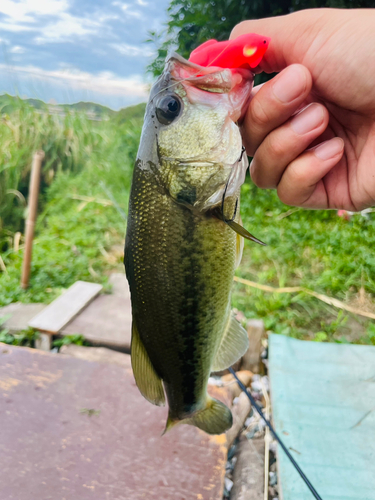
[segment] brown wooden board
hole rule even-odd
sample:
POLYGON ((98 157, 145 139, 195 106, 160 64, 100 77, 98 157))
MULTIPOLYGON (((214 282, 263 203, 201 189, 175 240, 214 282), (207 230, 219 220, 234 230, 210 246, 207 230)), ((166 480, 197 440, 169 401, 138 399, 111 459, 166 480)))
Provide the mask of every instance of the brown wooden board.
POLYGON ((63 329, 60 333, 63 335, 81 334, 94 345, 100 345, 128 352, 130 352, 132 315, 131 310, 130 293, 127 280, 124 274, 115 273, 110 276, 109 283, 113 285, 112 294, 103 294, 98 297, 63 329))
POLYGON ((165 435, 161 436, 167 416, 166 408, 154 407, 141 396, 135 384, 131 370, 117 365, 91 362, 67 356, 0 344, 0 500, 9 500, 217 500, 221 498, 226 461, 226 436, 209 436, 196 428, 186 425, 177 426, 165 435))
POLYGON ((102 289, 102 285, 98 284, 81 281, 77 281, 64 293, 55 300, 41 312, 29 321, 28 325, 33 328, 45 332, 56 334, 65 326, 83 309, 99 294, 102 289))

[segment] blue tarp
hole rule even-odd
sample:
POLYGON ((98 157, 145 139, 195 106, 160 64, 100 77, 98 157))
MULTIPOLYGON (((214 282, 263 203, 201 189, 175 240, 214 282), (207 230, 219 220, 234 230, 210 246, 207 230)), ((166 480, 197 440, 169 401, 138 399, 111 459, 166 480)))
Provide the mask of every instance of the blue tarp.
MULTIPOLYGON (((269 340, 270 351, 269 366, 273 420, 277 431, 323 500, 375 500, 375 346, 322 343, 296 340, 282 335, 271 334, 269 340)), ((279 500, 310 500, 314 498, 282 450, 279 448, 279 483, 282 493, 279 500)))

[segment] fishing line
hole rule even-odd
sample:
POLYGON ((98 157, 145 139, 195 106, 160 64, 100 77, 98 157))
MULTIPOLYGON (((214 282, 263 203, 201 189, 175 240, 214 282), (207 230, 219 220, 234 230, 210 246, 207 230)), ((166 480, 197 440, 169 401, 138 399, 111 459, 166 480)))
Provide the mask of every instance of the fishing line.
POLYGON ((239 386, 245 393, 256 410, 267 426, 270 430, 274 437, 281 447, 305 483, 313 495, 316 500, 322 500, 316 490, 293 457, 281 439, 276 432, 269 420, 266 419, 260 407, 254 398, 241 381, 237 376, 234 370, 231 367, 228 369, 233 376, 234 376, 239 386))
POLYGON ((230 46, 230 45, 234 43, 235 39, 234 39, 227 41, 229 42, 217 56, 207 65, 207 67, 211 66, 230 46))

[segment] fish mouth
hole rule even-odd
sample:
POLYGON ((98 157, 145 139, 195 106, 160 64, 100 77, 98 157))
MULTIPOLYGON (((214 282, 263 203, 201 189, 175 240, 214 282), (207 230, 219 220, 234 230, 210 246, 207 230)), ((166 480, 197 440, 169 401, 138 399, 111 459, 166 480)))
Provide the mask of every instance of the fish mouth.
POLYGON ((242 119, 250 99, 250 95, 254 79, 254 73, 248 69, 244 68, 237 68, 231 69, 212 66, 201 66, 191 62, 176 53, 172 53, 167 57, 163 75, 169 82, 170 86, 180 83, 185 89, 189 99, 192 103, 202 100, 198 95, 197 91, 202 91, 208 94, 227 94, 230 105, 229 113, 229 117, 235 122, 242 119))
POLYGON ((170 72, 173 79, 177 81, 187 81, 199 88, 209 91, 224 93, 230 92, 234 87, 238 85, 243 81, 253 81, 254 77, 254 73, 250 70, 245 68, 236 68, 232 69, 213 66, 201 66, 191 62, 173 51, 166 59, 166 63, 165 70, 170 72))

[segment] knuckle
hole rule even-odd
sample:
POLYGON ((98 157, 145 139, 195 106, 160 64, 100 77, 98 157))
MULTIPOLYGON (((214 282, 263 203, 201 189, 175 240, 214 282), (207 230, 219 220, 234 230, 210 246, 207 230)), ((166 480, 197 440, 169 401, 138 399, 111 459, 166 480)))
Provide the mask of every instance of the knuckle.
POLYGON ((290 184, 297 187, 301 186, 306 186, 308 182, 308 175, 309 170, 305 162, 301 163, 302 162, 293 162, 289 165, 288 172, 288 176, 290 184))
POLYGON ((281 137, 277 137, 279 136, 275 134, 271 134, 268 136, 267 143, 267 154, 277 161, 283 158, 287 152, 286 149, 286 141, 281 140, 281 137))
POLYGON ((261 163, 254 156, 254 158, 250 165, 250 175, 253 181, 257 187, 265 189, 271 187, 268 180, 264 170, 261 163))
POLYGON ((250 103, 251 117, 252 123, 259 129, 266 129, 269 124, 271 120, 271 115, 270 111, 261 100, 255 97, 250 103))
POLYGON ((287 205, 291 205, 295 204, 295 196, 293 196, 293 192, 289 191, 291 190, 284 189, 284 186, 279 186, 277 189, 277 193, 279 198, 281 202, 287 205))
POLYGON ((255 158, 255 156, 250 165, 250 174, 251 178, 257 187, 263 187, 262 184, 262 178, 260 169, 259 169, 255 158))
POLYGON ((308 163, 308 158, 303 158, 305 159, 296 160, 289 164, 285 171, 283 176, 277 188, 277 193, 280 200, 287 205, 297 205, 301 203, 301 195, 305 192, 309 185, 311 180, 309 177, 309 173, 310 169, 308 163))

